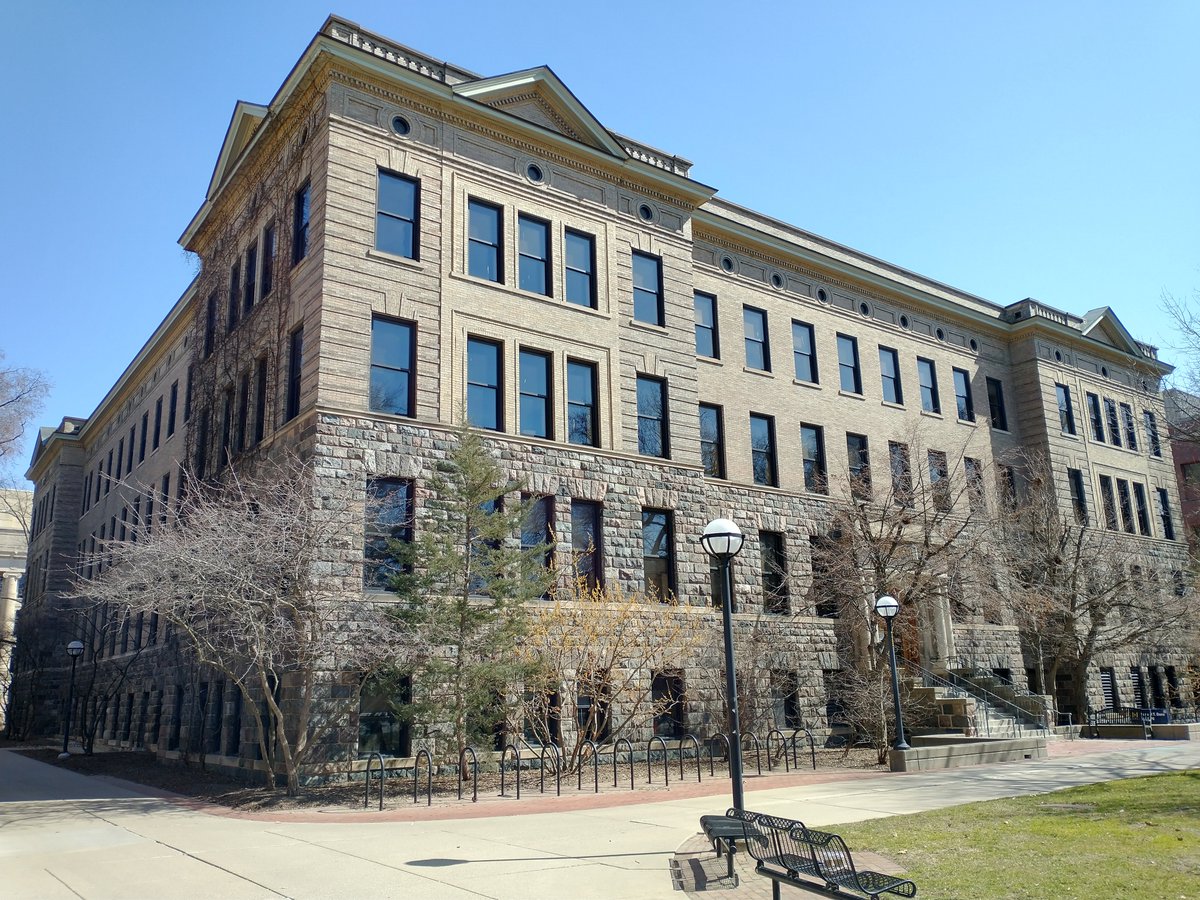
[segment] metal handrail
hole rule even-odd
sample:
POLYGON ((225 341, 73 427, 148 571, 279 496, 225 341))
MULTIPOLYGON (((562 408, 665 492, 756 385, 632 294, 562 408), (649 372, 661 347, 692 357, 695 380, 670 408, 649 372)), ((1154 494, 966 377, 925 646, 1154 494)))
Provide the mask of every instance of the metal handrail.
POLYGON ((592 740, 588 739, 582 743, 580 753, 579 766, 577 770, 577 790, 582 790, 582 769, 583 765, 582 754, 582 748, 590 748, 593 761, 594 775, 594 793, 598 793, 598 767, 599 763, 598 752, 598 746, 592 740))
POLYGON ((684 756, 682 742, 685 740, 691 740, 695 753, 695 757, 697 765, 697 780, 699 784, 702 780, 699 742, 694 734, 688 734, 679 739, 680 745, 678 749, 680 766, 680 780, 682 783, 684 776, 684 756))
POLYGON ((756 757, 757 774, 761 777, 761 749, 759 741, 755 733, 750 731, 743 732, 742 739, 743 746, 747 739, 752 740, 756 757))
POLYGON ((413 801, 415 805, 418 801, 418 795, 417 790, 419 769, 422 756, 427 760, 427 806, 431 806, 432 798, 432 757, 428 750, 424 749, 419 749, 415 755, 413 771, 413 801))
POLYGON ((473 748, 467 746, 462 749, 459 759, 458 784, 458 799, 462 800, 462 787, 463 775, 465 767, 465 757, 468 752, 471 756, 473 765, 472 776, 473 791, 472 802, 477 802, 478 776, 478 762, 476 754, 473 748))
POLYGON ((501 788, 500 795, 504 797, 506 784, 504 764, 509 750, 513 750, 514 758, 516 765, 516 799, 520 800, 520 752, 519 747, 509 742, 502 751, 502 755, 499 763, 501 779, 501 788))
POLYGON ((652 753, 651 748, 654 742, 657 740, 662 747, 664 770, 664 779, 665 785, 669 787, 669 761, 667 747, 665 741, 662 737, 656 735, 648 740, 646 755, 648 775, 648 784, 652 784, 652 753))
MULTIPOLYGON (((1034 721, 1028 723, 1034 727, 1046 730, 1045 714, 1046 710, 1043 701, 1043 715, 1039 718, 1020 706, 1007 699, 994 694, 952 673, 948 679, 937 675, 910 660, 902 660, 904 668, 911 668, 921 673, 926 683, 949 688, 968 695, 992 708, 1007 707, 1015 711, 1017 715, 1011 717, 1034 721)), ((985 716, 985 726, 990 737, 990 719, 985 716)))
MULTIPOLYGON (((1037 718, 1034 714, 1020 705, 976 685, 967 678, 952 671, 948 675, 952 685, 962 681, 961 688, 973 694, 977 691, 985 695, 991 705, 999 705, 1011 708, 1019 718, 1028 719, 1037 718)), ((1031 722, 1035 727, 1046 728, 1046 723, 1050 710, 1043 696, 1031 692, 1008 683, 1016 696, 1027 698, 1037 703, 1041 710, 1041 715, 1038 721, 1031 722)), ((972 665, 966 668, 973 672, 990 677, 997 677, 992 673, 972 665)))
POLYGON ((614 743, 613 750, 614 787, 617 787, 618 769, 618 761, 621 744, 624 744, 628 750, 630 767, 630 789, 634 791, 634 769, 633 746, 629 739, 623 737, 617 739, 614 743))
POLYGON ((382 811, 384 802, 384 786, 386 778, 386 774, 384 758, 380 752, 374 752, 369 755, 366 770, 364 801, 364 809, 369 805, 372 764, 377 757, 379 761, 379 810, 382 811))

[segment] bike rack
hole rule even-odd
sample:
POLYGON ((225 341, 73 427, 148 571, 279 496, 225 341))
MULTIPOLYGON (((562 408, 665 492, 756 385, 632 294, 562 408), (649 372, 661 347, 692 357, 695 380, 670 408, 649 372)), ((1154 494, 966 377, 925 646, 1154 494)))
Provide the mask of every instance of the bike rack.
POLYGON ((576 772, 575 785, 575 790, 583 791, 583 753, 585 747, 592 751, 592 776, 596 782, 595 793, 600 793, 600 750, 595 741, 584 741, 579 747, 579 768, 576 772))
POLYGON ((377 757, 379 761, 379 810, 383 811, 384 795, 384 787, 386 776, 385 764, 382 754, 378 752, 373 752, 368 758, 366 772, 364 798, 364 809, 369 805, 372 764, 377 757))
POLYGON ((757 774, 761 776, 761 749, 759 741, 756 735, 752 732, 745 732, 742 736, 743 750, 746 739, 753 740, 754 749, 756 756, 756 760, 757 774))
POLYGON ((424 749, 419 749, 415 757, 413 771, 413 801, 415 805, 418 801, 418 795, 417 791, 419 770, 421 758, 424 757, 427 762, 427 806, 431 806, 432 798, 432 759, 428 750, 424 749))
POLYGON ((669 788, 669 763, 667 747, 664 739, 659 736, 654 736, 648 741, 647 748, 647 758, 648 784, 652 784, 652 763, 651 748, 656 740, 661 746, 664 755, 663 759, 664 767, 664 782, 669 788))
POLYGON ((766 737, 766 747, 768 766, 768 772, 773 771, 773 766, 771 750, 771 743, 773 735, 778 735, 782 752, 782 756, 785 766, 785 772, 790 771, 789 764, 786 739, 781 731, 777 728, 773 728, 768 733, 766 737))
POLYGON ((731 748, 729 740, 723 733, 718 732, 709 739, 706 743, 710 765, 710 777, 714 777, 714 754, 712 745, 715 740, 719 738, 724 743, 726 752, 725 760, 729 760, 731 756, 731 748))
POLYGON ((544 793, 544 777, 547 751, 553 751, 553 755, 555 763, 556 789, 556 796, 561 796, 561 755, 556 745, 552 744, 547 744, 542 747, 540 756, 539 775, 539 789, 540 793, 544 793))
POLYGON ((518 747, 513 744, 509 744, 504 747, 500 761, 501 789, 500 793, 503 797, 505 793, 505 773, 504 764, 509 750, 513 751, 514 757, 516 764, 516 799, 520 800, 520 752, 518 747))
POLYGON ((472 778, 473 790, 472 803, 477 802, 478 776, 478 761, 474 749, 468 746, 463 748, 459 757, 458 786, 458 798, 461 802, 462 796, 462 780, 465 768, 465 760, 466 754, 470 754, 472 761, 472 778))
POLYGON ((695 751, 695 757, 697 765, 697 782, 701 783, 701 763, 699 743, 695 735, 689 734, 680 739, 681 743, 679 750, 680 772, 680 780, 682 783, 684 776, 684 756, 683 752, 682 741, 686 740, 690 740, 695 751))
MULTIPOLYGON (((807 727, 793 730, 790 739, 792 743, 793 757, 794 763, 796 759, 795 739, 797 735, 802 732, 806 735, 810 748, 811 762, 812 768, 815 772, 817 768, 817 763, 815 751, 815 738, 812 731, 807 727)), ((795 767, 798 768, 798 762, 795 767)))
POLYGON ((617 787, 618 767, 618 761, 621 744, 624 744, 628 750, 631 774, 630 775, 630 789, 634 791, 634 772, 633 748, 630 741, 626 738, 621 737, 614 742, 613 757, 614 781, 614 787, 617 787))

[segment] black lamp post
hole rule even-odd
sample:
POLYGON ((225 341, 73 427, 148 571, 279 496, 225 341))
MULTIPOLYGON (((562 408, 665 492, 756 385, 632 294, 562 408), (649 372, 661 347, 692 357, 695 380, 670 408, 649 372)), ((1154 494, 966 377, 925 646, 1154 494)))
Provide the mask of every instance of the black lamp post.
POLYGON ((740 810, 744 808, 742 774, 741 743, 731 614, 734 596, 731 561, 742 549, 744 537, 741 531, 733 521, 722 518, 711 521, 705 528, 701 540, 702 545, 711 558, 720 565, 724 588, 724 600, 722 607, 727 697, 730 737, 729 744, 733 807, 740 810))
POLYGON ((78 640, 73 640, 67 645, 66 650, 71 659, 71 674, 69 684, 69 690, 64 721, 64 734, 62 751, 59 758, 63 759, 69 757, 68 745, 71 726, 76 665, 79 657, 84 653, 84 644, 78 640))
POLYGON ((906 750, 910 749, 905 739, 902 717, 902 710, 893 633, 893 627, 894 621, 899 611, 899 603, 893 596, 883 595, 876 599, 874 607, 875 611, 886 623, 896 723, 896 737, 892 749, 899 750, 906 750))

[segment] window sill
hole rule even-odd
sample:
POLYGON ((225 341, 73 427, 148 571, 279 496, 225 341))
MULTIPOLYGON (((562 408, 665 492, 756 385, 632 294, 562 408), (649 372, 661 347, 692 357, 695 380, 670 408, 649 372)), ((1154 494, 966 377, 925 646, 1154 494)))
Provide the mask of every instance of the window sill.
POLYGON ((867 399, 865 395, 856 393, 853 391, 838 390, 838 397, 848 397, 852 400, 865 400, 867 399))
POLYGON ((901 403, 897 403, 885 400, 881 400, 881 406, 892 409, 900 410, 904 410, 907 408, 901 403))
POLYGON ((759 376, 773 378, 774 374, 769 370, 759 369, 747 366, 743 366, 743 372, 759 376))
POLYGON ((821 390, 821 385, 817 382, 811 382, 796 378, 792 379, 794 385, 812 389, 821 390))
POLYGON ((1080 437, 1076 434, 1072 434, 1064 431, 1060 431, 1060 436, 1065 439, 1075 442, 1080 442, 1080 437))
POLYGON ((978 421, 973 419, 966 419, 958 418, 957 420, 958 424, 965 425, 974 428, 978 427, 978 421))
POLYGON ((364 254, 367 258, 398 265, 420 271, 424 270, 425 266, 418 260, 390 253, 373 248, 368 248, 364 254))
POLYGON ((668 330, 665 326, 630 318, 627 324, 631 327, 646 331, 652 333, 663 335, 669 334, 668 330))
POLYGON ((724 364, 719 357, 712 357, 697 355, 697 361, 703 363, 716 366, 720 366, 724 364))
POLYGON ((923 416, 941 420, 945 418, 940 412, 936 412, 922 409, 920 413, 923 416))
POLYGON ((991 432, 1006 435, 1011 435, 1011 431, 1006 428, 1000 428, 994 425, 991 425, 991 432))

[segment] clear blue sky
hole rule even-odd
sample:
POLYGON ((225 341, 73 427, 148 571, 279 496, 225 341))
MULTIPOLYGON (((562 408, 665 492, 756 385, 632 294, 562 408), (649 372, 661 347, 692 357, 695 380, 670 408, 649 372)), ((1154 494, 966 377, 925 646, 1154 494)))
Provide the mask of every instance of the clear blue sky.
POLYGON ((324 1, 97 4, 46 1, 10 7, 0 71, 9 109, 0 154, 0 344, 10 363, 42 368, 55 384, 39 423, 56 423, 64 415, 88 415, 186 286, 197 266, 175 242, 200 203, 236 99, 267 102, 327 15, 334 11, 398 42, 488 76, 547 63, 609 128, 696 161, 692 174, 732 200, 1002 304, 1030 295, 1075 313, 1110 304, 1136 337, 1170 347, 1170 327, 1158 308, 1163 291, 1185 296, 1200 287, 1200 2, 817 3, 537 4, 324 1))

